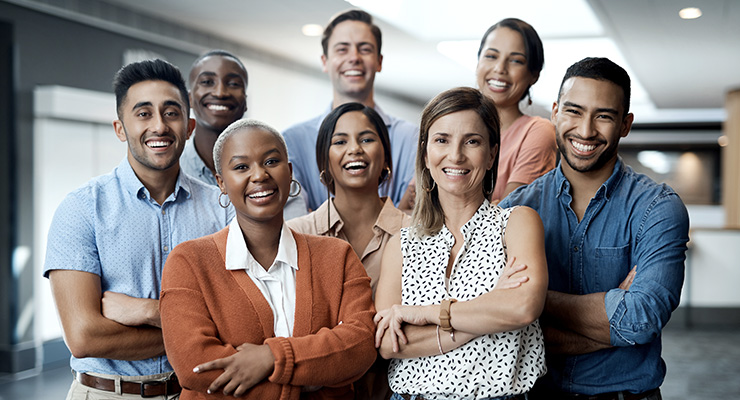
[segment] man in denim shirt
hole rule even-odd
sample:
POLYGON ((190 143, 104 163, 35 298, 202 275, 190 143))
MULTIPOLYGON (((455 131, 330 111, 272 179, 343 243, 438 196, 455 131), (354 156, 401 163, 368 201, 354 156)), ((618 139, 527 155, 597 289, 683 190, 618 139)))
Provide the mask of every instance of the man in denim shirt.
POLYGON ((545 227, 549 282, 549 291, 541 320, 546 339, 548 374, 538 382, 529 398, 596 399, 661 399, 659 389, 667 370, 661 356, 661 331, 678 305, 684 277, 684 263, 689 224, 686 209, 677 194, 665 184, 658 184, 624 164, 617 153, 619 139, 629 133, 634 117, 629 111, 630 78, 622 68, 605 58, 586 58, 569 67, 562 82, 557 102, 553 106, 551 118, 557 129, 557 142, 561 155, 560 166, 527 186, 518 189, 501 202, 501 206, 526 205, 538 211, 545 227))
POLYGON ((113 122, 116 135, 128 145, 127 155, 111 173, 93 179, 67 196, 56 210, 49 232, 44 273, 49 279, 64 333, 64 339, 72 354, 70 363, 76 377, 66 399, 113 398, 149 398, 170 399, 178 397, 180 388, 165 355, 158 308, 162 269, 169 254, 177 244, 215 232, 225 227, 233 215, 233 208, 219 208, 219 189, 180 172, 179 158, 195 124, 189 117, 188 97, 183 78, 176 67, 162 60, 150 60, 126 65, 116 75, 114 85, 119 119, 113 122))

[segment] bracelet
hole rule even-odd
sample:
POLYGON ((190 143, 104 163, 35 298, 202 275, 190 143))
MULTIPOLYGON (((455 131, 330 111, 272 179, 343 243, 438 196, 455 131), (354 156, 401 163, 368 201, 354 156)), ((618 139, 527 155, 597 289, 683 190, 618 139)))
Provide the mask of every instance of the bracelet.
POLYGON ((450 330, 450 334, 451 340, 452 342, 456 342, 455 337, 455 333, 454 329, 452 330, 450 330))
POLYGON ((440 335, 439 330, 439 324, 436 329, 437 338, 437 342, 440 355, 443 355, 444 353, 443 349, 442 348, 440 335))
POLYGON ((438 326, 441 326, 442 330, 447 331, 451 331, 452 327, 450 322, 451 318, 450 309, 452 304, 458 301, 454 299, 444 299, 440 304, 440 313, 439 317, 440 323, 438 326))

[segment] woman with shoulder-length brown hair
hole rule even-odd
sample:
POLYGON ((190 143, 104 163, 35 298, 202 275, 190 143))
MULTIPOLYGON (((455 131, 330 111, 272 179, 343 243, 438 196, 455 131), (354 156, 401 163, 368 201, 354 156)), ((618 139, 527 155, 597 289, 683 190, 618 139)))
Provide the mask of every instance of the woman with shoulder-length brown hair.
POLYGON ((400 235, 389 243, 384 254, 380 279, 376 294, 376 343, 383 357, 392 359, 388 376, 395 399, 494 399, 521 398, 545 371, 543 338, 537 319, 542 311, 547 287, 547 275, 542 224, 537 213, 526 207, 503 209, 487 200, 495 184, 499 141, 499 126, 496 108, 491 100, 473 88, 456 88, 441 93, 428 103, 422 114, 416 166, 416 198, 411 227, 402 229, 400 235))

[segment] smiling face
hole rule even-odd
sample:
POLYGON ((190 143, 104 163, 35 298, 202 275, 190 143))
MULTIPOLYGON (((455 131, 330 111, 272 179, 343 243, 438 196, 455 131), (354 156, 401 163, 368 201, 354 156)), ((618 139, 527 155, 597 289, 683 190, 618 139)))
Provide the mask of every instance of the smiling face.
POLYGON ((241 227, 258 222, 267 222, 282 223, 283 216, 282 212, 289 195, 292 176, 292 170, 284 145, 274 133, 255 127, 249 127, 236 132, 226 139, 221 156, 221 173, 216 175, 221 192, 226 193, 234 206, 241 227))
POLYGON ((128 144, 128 158, 135 172, 139 174, 145 171, 164 171, 179 166, 178 161, 187 140, 194 127, 194 121, 188 118, 186 104, 182 98, 177 87, 165 81, 143 81, 130 86, 119 109, 120 119, 113 122, 114 127, 117 137, 128 144))
POLYGON ((334 182, 334 192, 339 196, 342 191, 363 190, 377 193, 381 173, 386 166, 384 149, 376 128, 366 115, 359 111, 344 113, 337 121, 331 140, 329 150, 329 169, 334 182))
POLYGON ((633 119, 632 113, 625 115, 622 103, 624 92, 619 86, 609 81, 578 77, 574 77, 567 80, 562 87, 559 102, 554 104, 551 117, 557 132, 556 139, 558 147, 564 161, 563 168, 566 173, 573 171, 582 173, 597 172, 611 172, 616 161, 619 139, 629 133, 633 119))
POLYGON ((480 116, 474 110, 465 110, 445 115, 436 120, 430 127, 426 149, 425 164, 439 189, 440 200, 443 196, 462 197, 469 198, 474 200, 483 199, 483 180, 487 170, 493 166, 494 159, 496 152, 496 147, 490 147, 489 134, 487 129, 480 116))
POLYGON ((352 99, 362 102, 368 97, 372 95, 375 73, 381 71, 382 56, 378 54, 377 44, 369 25, 363 22, 352 20, 347 20, 336 25, 328 42, 327 54, 322 56, 323 69, 330 77, 332 84, 335 98, 352 99))
POLYGON ((490 33, 486 39, 479 58, 476 70, 476 78, 479 90, 485 95, 493 100, 498 108, 517 106, 519 102, 530 86, 536 82, 538 77, 532 75, 527 66, 527 57, 525 43, 520 33, 505 27, 499 27, 490 33))
POLYGON ((246 98, 247 77, 245 72, 236 61, 229 57, 215 55, 204 58, 193 68, 190 74, 190 102, 196 118, 198 125, 218 133, 222 131, 233 122, 243 117, 247 109, 246 98))

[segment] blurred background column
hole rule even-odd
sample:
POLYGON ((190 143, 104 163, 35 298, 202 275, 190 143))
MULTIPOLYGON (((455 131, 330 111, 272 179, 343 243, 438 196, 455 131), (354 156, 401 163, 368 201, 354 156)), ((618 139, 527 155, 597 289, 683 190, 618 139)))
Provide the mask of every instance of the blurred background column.
POLYGON ((722 148, 722 172, 723 200, 726 216, 726 228, 731 228, 740 229, 740 88, 728 92, 726 99, 725 106, 727 117, 723 127, 723 134, 727 143, 722 148))

